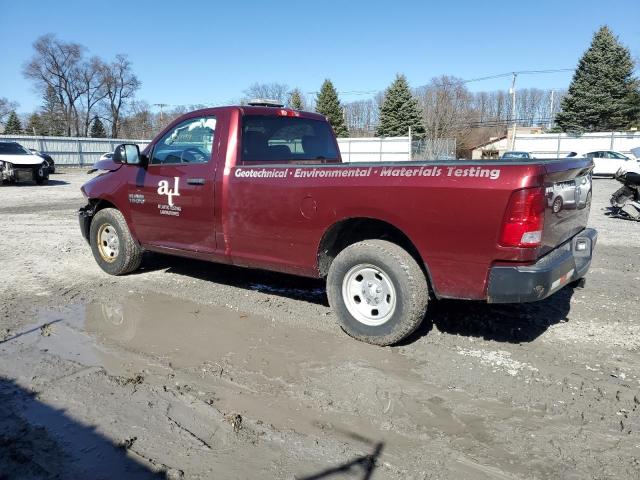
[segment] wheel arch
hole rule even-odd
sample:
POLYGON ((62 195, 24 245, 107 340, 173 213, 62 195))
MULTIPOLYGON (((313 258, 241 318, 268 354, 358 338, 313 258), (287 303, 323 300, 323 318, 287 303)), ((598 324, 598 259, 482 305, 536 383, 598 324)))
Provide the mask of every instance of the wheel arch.
POLYGON ((422 257, 414 243, 401 229, 386 221, 369 217, 354 217, 341 220, 330 226, 324 233, 318 246, 317 259, 318 274, 324 279, 327 275, 331 264, 335 258, 343 249, 359 241, 377 239, 390 241, 405 249, 416 261, 426 276, 430 289, 435 293, 431 276, 427 263, 422 257))
POLYGON ((89 234, 93 217, 101 210, 108 208, 112 208, 121 212, 124 217, 131 234, 138 243, 140 243, 138 239, 135 231, 128 215, 128 212, 121 209, 112 199, 104 198, 89 198, 87 207, 83 210, 91 212, 84 227, 86 230, 86 238, 89 238, 89 234))

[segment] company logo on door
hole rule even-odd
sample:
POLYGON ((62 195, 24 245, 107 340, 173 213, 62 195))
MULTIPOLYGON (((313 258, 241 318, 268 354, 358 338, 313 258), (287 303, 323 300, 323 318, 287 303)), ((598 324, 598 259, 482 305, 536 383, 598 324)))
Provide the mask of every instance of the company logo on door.
POLYGON ((179 216, 181 211, 181 207, 174 204, 174 197, 180 197, 179 188, 179 177, 174 177, 174 184, 172 188, 170 188, 168 180, 159 180, 157 192, 160 195, 167 195, 167 204, 157 204, 161 215, 179 216))

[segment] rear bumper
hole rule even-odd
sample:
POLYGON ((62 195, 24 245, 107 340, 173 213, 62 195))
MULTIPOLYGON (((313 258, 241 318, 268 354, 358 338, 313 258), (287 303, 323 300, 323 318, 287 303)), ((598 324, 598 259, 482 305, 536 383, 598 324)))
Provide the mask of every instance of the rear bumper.
POLYGON ((532 265, 526 266, 496 266, 491 268, 488 281, 487 299, 488 303, 520 303, 537 301, 548 297, 570 282, 580 279, 586 274, 591 264, 592 254, 597 241, 597 230, 588 228, 549 253, 532 265))

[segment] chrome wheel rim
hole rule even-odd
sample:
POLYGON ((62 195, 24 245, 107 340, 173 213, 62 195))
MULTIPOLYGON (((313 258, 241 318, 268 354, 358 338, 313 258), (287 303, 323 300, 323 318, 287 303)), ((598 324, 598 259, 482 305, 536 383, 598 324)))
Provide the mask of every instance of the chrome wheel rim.
POLYGON ((117 259, 119 252, 120 244, 118 235, 116 229, 110 224, 106 223, 101 225, 97 234, 97 241, 99 253, 104 261, 111 263, 117 259))
POLYGON ((361 264, 355 266, 348 271, 343 280, 342 289, 343 300, 350 314, 358 321, 368 326, 379 326, 387 322, 395 313, 397 296, 395 288, 388 274, 378 267, 368 264, 361 264))

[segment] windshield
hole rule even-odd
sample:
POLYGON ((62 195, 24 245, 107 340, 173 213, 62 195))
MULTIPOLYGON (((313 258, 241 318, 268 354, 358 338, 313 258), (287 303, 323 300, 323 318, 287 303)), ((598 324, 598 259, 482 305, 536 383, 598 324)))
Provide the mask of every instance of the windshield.
POLYGON ((0 143, 0 154, 11 155, 31 155, 31 153, 23 147, 17 143, 0 143))

